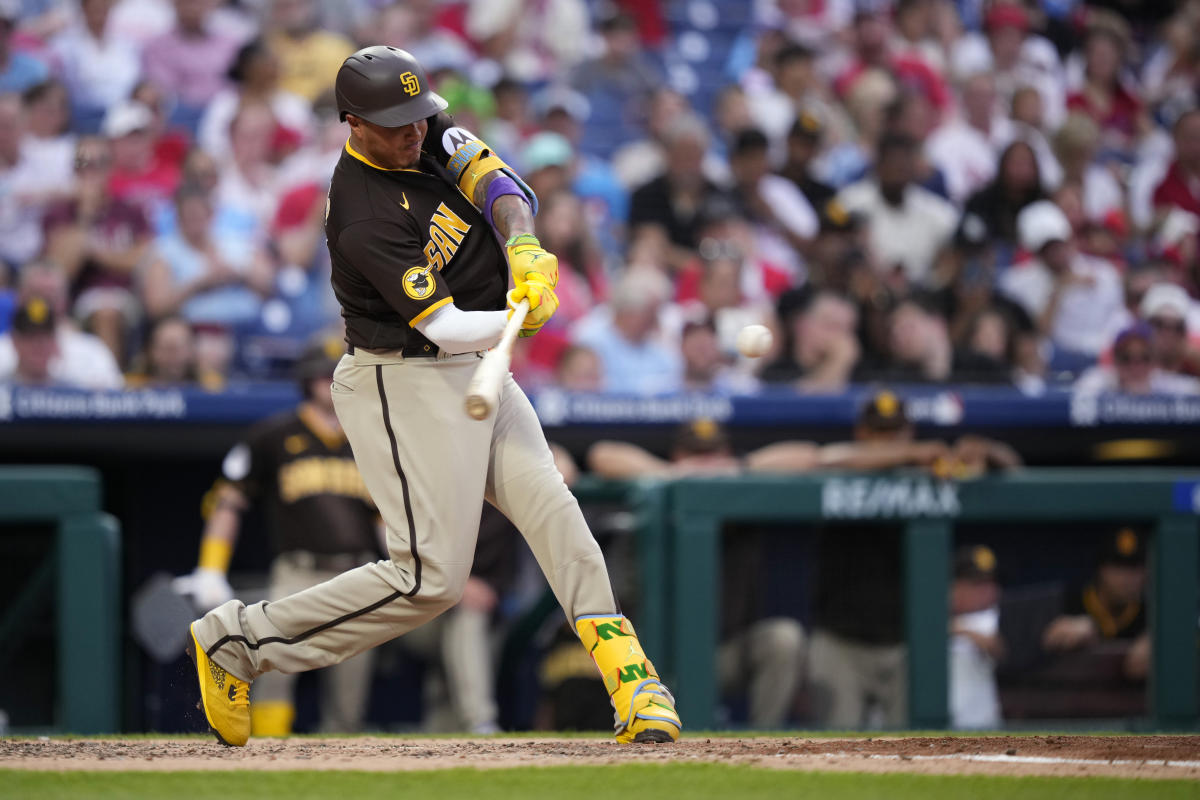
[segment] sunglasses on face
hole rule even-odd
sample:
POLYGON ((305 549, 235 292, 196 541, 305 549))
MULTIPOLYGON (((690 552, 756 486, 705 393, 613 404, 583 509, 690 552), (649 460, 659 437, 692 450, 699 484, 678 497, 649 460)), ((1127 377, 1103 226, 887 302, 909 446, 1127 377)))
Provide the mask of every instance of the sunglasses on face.
POLYGON ((1135 351, 1119 351, 1114 354, 1114 358, 1117 363, 1123 365, 1146 364, 1150 363, 1150 356, 1148 351, 1140 350, 1135 351))
POLYGON ((1183 335, 1186 331, 1186 323, 1182 320, 1158 318, 1151 318, 1148 323, 1156 330, 1183 335))

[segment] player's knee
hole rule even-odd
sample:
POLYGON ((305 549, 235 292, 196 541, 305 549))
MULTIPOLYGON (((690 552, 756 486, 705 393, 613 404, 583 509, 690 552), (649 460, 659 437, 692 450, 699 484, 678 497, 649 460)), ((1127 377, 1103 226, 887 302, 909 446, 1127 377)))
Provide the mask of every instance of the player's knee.
POLYGON ((423 601, 440 612, 450 608, 458 603, 462 596, 470 573, 470 564, 425 564, 421 590, 419 594, 423 601))

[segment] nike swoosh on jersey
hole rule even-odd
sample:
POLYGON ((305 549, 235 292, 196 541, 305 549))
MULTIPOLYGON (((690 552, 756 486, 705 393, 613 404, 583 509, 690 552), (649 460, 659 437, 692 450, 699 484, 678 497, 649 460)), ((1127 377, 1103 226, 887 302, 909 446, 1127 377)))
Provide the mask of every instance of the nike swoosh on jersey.
POLYGON ((409 210, 409 202, 407 199, 406 194, 402 191, 402 199, 398 201, 397 200, 398 204, 406 210, 409 210))

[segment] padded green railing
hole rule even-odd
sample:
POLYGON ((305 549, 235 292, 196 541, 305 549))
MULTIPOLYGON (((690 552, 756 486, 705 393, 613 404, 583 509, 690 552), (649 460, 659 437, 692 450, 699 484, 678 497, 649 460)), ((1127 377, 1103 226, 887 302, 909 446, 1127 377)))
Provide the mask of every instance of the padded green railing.
MULTIPOLYGON (((1157 726, 1164 729, 1194 729, 1197 723, 1196 619, 1198 595, 1200 472, 1157 469, 1030 469, 1010 475, 963 482, 944 482, 910 474, 826 475, 714 478, 631 485, 627 498, 638 512, 641 556, 662 569, 643 563, 642 602, 639 625, 649 653, 672 683, 685 725, 694 730, 714 726, 717 695, 715 660, 719 614, 720 531, 726 522, 828 522, 844 519, 904 523, 905 614, 909 652, 910 727, 936 729, 947 727, 947 641, 949 564, 955 522, 1141 520, 1155 523, 1151 568, 1150 604, 1154 659, 1149 698, 1157 726)), ((576 491, 585 502, 605 485, 584 482, 576 491)))
POLYGON ((84 734, 117 732, 120 728, 120 695, 119 664, 121 649, 120 587, 120 528, 115 519, 101 511, 101 481, 97 470, 78 467, 0 466, 0 523, 51 523, 56 527, 55 568, 35 569, 15 602, 0 615, 0 629, 18 632, 30 606, 42 602, 51 591, 56 591, 57 615, 58 670, 55 729, 84 734))

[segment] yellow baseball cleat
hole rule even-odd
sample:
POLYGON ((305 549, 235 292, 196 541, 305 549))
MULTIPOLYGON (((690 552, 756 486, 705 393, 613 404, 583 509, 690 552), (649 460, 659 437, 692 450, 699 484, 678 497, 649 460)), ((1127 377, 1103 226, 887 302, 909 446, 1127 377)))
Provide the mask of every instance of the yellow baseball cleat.
POLYGON ((578 635, 599 669, 614 708, 616 738, 619 743, 663 743, 678 740, 682 726, 672 696, 645 655, 631 623, 622 615, 598 615, 581 617, 575 622, 578 635))
POLYGON ((210 660, 196 639, 193 624, 189 631, 191 641, 186 650, 196 666, 200 689, 201 702, 197 704, 204 712, 211 730, 222 744, 229 746, 245 746, 251 731, 251 719, 249 709, 249 683, 237 678, 210 660))

